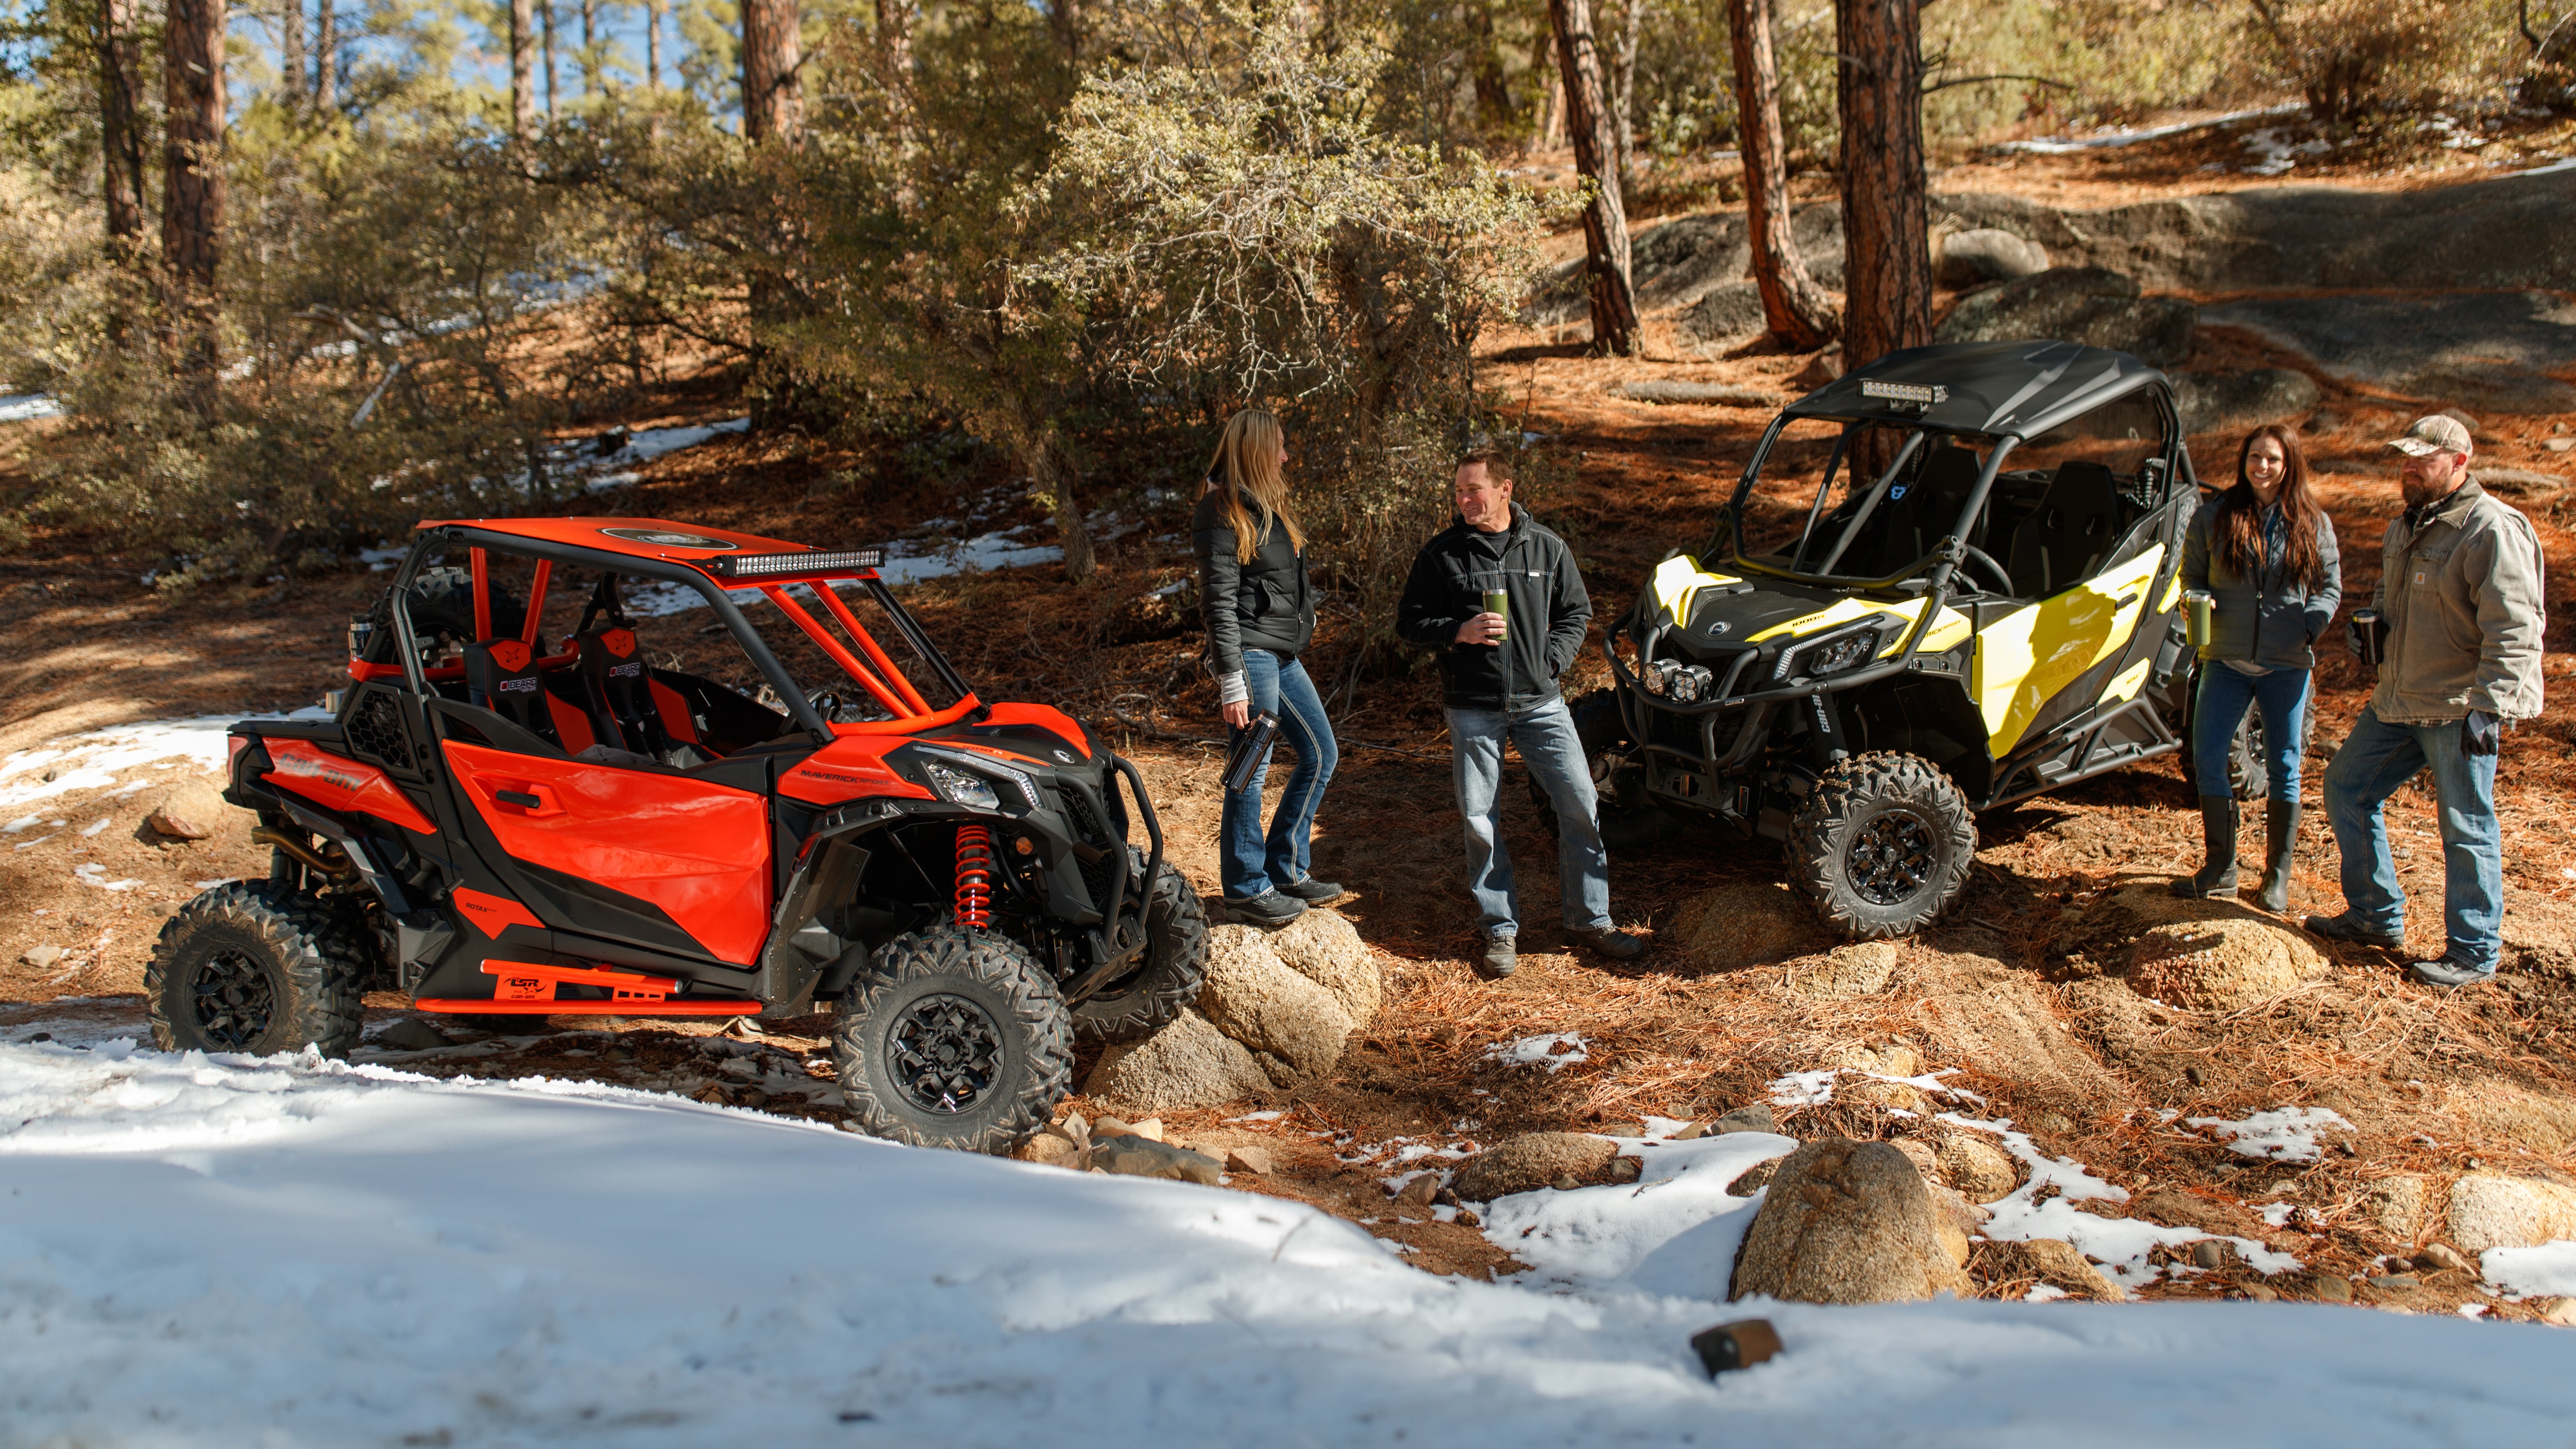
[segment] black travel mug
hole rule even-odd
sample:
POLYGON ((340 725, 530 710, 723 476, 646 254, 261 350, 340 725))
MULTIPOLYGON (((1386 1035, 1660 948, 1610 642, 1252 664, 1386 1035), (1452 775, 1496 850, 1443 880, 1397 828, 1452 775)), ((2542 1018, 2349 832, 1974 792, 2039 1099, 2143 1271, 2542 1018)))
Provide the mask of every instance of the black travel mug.
POLYGON ((1227 793, 1240 793, 1249 786, 1277 735, 1279 722, 1273 713, 1263 712, 1255 717, 1237 736, 1229 751, 1222 778, 1227 793))

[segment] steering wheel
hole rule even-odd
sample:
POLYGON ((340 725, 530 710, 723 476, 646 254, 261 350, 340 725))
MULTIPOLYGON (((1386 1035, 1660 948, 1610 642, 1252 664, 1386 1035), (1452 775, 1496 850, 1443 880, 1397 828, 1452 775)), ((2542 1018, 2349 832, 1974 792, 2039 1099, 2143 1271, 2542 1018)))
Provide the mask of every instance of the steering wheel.
POLYGON ((2000 585, 2000 593, 2008 597, 2014 592, 2008 572, 1982 549, 1968 544, 1964 549, 1966 560, 1984 567, 2000 585))

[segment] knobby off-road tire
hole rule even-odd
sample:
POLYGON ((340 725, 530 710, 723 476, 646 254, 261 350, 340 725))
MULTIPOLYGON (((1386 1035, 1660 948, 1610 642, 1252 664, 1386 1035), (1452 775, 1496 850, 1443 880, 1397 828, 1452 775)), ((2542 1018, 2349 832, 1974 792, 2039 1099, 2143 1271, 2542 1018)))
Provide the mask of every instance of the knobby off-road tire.
POLYGON ((841 999, 832 1039, 840 1084, 848 1109, 863 1132, 912 1145, 1004 1154, 1044 1126, 1069 1090, 1072 1067, 1072 1022, 1051 979, 1020 944, 993 931, 974 931, 951 922, 897 936, 874 956, 873 972, 854 983, 841 999))
POLYGON ((361 1038, 363 990, 370 964, 368 942, 328 903, 275 882, 229 884, 202 894, 171 917, 161 932, 145 976, 148 1020, 159 1049, 268 1054, 316 1045, 326 1056, 343 1059, 361 1038))
POLYGON ((1904 935, 1930 924, 1960 896, 1974 858, 1975 828, 1965 797, 1941 771, 1916 755, 1876 751, 1830 765, 1792 822, 1786 850, 1794 879, 1830 926, 1858 939, 1904 935))
MULTIPOLYGON (((1175 865, 1165 861, 1149 895, 1145 918, 1147 938, 1142 965, 1071 1008, 1074 1027, 1080 1039, 1113 1045, 1142 1039, 1178 1017, 1199 995, 1208 959, 1208 924, 1203 903, 1175 865)), ((1147 857, 1130 846, 1134 876, 1142 876, 1147 857)))

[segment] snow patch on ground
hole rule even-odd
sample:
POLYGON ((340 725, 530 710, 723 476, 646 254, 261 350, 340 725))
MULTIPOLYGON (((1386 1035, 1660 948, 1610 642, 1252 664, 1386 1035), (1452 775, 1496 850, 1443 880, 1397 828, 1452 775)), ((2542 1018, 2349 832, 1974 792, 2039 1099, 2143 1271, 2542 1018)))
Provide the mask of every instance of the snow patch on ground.
POLYGON ((2498 1248, 2487 1250, 2480 1259, 2485 1279, 2508 1297, 2576 1297, 2576 1241, 2559 1241, 2527 1248, 2498 1248))
MULTIPOLYGON (((119 772, 155 764, 207 773, 220 771, 227 762, 226 732, 241 719, 310 719, 331 717, 316 706, 284 714, 224 715, 144 722, 72 735, 0 757, 0 808, 12 808, 74 792, 115 788, 119 772)), ((39 817, 30 816, 1 828, 25 830, 39 817)), ((147 779, 133 782, 127 792, 161 782, 147 779)))
MULTIPOLYGON (((2072 1159, 2048 1156, 2027 1134, 2012 1129, 2009 1121, 1981 1121, 1956 1113, 1942 1113, 1942 1121, 1990 1134, 2028 1169, 2028 1180, 2008 1196, 1987 1205, 1992 1215, 1982 1232, 1997 1241, 2061 1240, 2071 1244, 2101 1267, 2105 1276, 2124 1289, 2135 1290, 2170 1272, 2188 1275, 2199 1270, 2161 1266, 2151 1261, 2153 1250, 2220 1236, 2190 1228, 2166 1227, 2136 1218, 2107 1217, 2074 1208, 2074 1202, 2092 1200, 2128 1201, 2127 1190, 2098 1177, 2072 1159)), ((2247 1264, 2267 1276, 2303 1267, 2299 1259, 2250 1239, 2227 1237, 2247 1264)))
POLYGON ((60 416, 62 409, 58 401, 49 395, 39 394, 0 395, 0 423, 11 423, 60 416))
POLYGON ((563 444, 552 450, 552 458, 565 460, 568 471, 580 478, 583 492, 593 494, 609 491, 641 481, 635 468, 670 453, 697 446, 722 436, 746 433, 751 422, 747 415, 710 424, 638 430, 629 434, 621 447, 606 454, 598 453, 595 442, 584 440, 563 444))
POLYGON ((1483 1052, 1483 1060, 1507 1066, 1540 1066, 1552 1074, 1589 1059, 1588 1044, 1576 1033, 1553 1033, 1489 1045, 1483 1052))
POLYGON ((2084 137, 2054 137, 2005 142, 2000 150, 2037 154, 2066 154, 2090 150, 2119 148, 2252 119, 2265 119, 2303 112, 2305 105, 2295 103, 2237 111, 2206 119, 2142 128, 2111 130, 2084 137))
POLYGON ((1998 1441, 2147 1447, 2196 1438, 2233 1444, 2556 1443, 2576 1411, 2563 1338, 2546 1328, 2291 1304, 2047 1305, 1948 1302, 1844 1308, 1718 1300, 1732 1230, 1755 1200, 1724 1197, 1730 1157, 1786 1147, 1786 1139, 1627 1144, 1650 1162, 1639 1185, 1556 1194, 1514 1250, 1567 1255, 1530 1287, 1430 1276, 1343 1221, 1277 1198, 907 1148, 748 1112, 589 1083, 443 1081, 297 1056, 257 1059, 0 1044, 0 1144, 11 1194, 0 1220, 0 1354, 10 1366, 9 1436, 32 1443, 796 1444, 1048 1445, 1385 1443, 1401 1427, 1406 1445, 1991 1445, 1998 1441), (1757 1311, 1787 1344, 1779 1359, 1711 1382, 1686 1346, 1697 1329, 1757 1311), (1614 1200, 1628 1221, 1580 1238, 1577 1213, 1614 1200))
POLYGON ((1733 1197, 1725 1189, 1752 1166, 1795 1150, 1795 1138, 1744 1131, 1676 1143, 1643 1138, 1617 1138, 1622 1153, 1643 1159, 1638 1182, 1516 1194, 1495 1200, 1485 1214, 1485 1237, 1533 1268, 1531 1283, 1586 1290, 1621 1288, 1723 1301, 1728 1292, 1734 1261, 1762 1196, 1733 1197))
POLYGON ((2325 1108, 2282 1108, 2252 1114, 2240 1121, 2202 1117, 2187 1119, 2186 1125, 2205 1129, 2228 1142, 2229 1151, 2244 1157, 2290 1163, 2303 1163, 2319 1161, 2322 1151, 2319 1134, 2330 1129, 2353 1131, 2353 1125, 2339 1114, 2325 1108))

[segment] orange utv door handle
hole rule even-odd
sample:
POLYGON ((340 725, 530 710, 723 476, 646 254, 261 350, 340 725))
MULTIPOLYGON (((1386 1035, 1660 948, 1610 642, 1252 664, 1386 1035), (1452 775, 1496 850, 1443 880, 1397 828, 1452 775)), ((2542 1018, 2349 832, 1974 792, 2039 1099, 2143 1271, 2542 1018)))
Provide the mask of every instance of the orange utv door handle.
POLYGON ((550 786, 516 781, 501 782, 477 780, 489 787, 496 802, 520 809, 533 816, 540 816, 564 813, 550 786))

